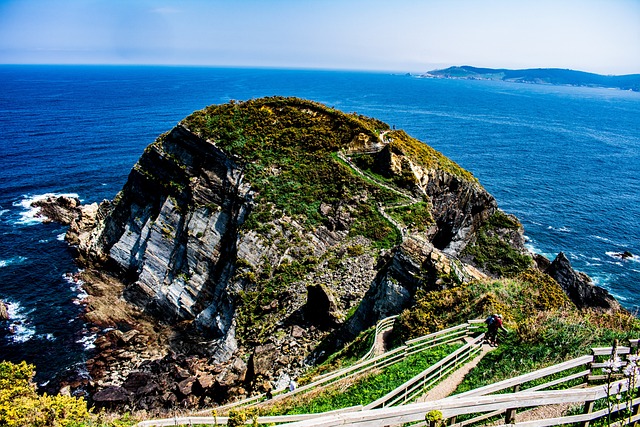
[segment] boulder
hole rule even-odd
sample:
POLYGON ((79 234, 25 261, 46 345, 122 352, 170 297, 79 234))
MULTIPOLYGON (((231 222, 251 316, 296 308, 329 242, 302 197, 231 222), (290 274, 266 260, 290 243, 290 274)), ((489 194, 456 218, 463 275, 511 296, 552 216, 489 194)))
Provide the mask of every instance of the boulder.
POLYGON ((122 385, 122 387, 131 392, 137 392, 141 388, 148 384, 152 380, 153 376, 149 373, 145 372, 131 372, 125 381, 122 385))
POLYGON ((197 380, 196 377, 192 376, 180 382, 177 386, 178 390, 181 394, 185 396, 189 396, 192 392, 194 384, 197 380))
POLYGON ((570 262, 564 253, 560 252, 556 258, 551 264, 546 271, 548 275, 558 282, 571 301, 579 308, 595 308, 607 310, 616 310, 620 309, 620 305, 608 291, 598 286, 594 285, 591 279, 584 273, 575 271, 572 267, 570 262))
POLYGON ((70 225, 72 221, 80 215, 80 201, 77 197, 61 196, 50 196, 43 199, 34 201, 31 205, 33 207, 37 207, 40 209, 37 216, 45 218, 45 222, 56 222, 65 225, 70 225))
POLYGON ((336 324, 338 319, 337 310, 337 305, 334 298, 329 289, 321 284, 307 286, 307 301, 304 307, 304 312, 306 320, 315 325, 322 328, 330 328, 336 324))
POLYGON ((108 408, 118 407, 129 403, 131 399, 131 393, 122 387, 115 386, 111 386, 99 391, 93 395, 94 406, 108 408))
POLYGON ((1 300, 0 301, 0 321, 4 321, 9 320, 9 316, 6 304, 1 300))
POLYGON ((254 350, 249 362, 249 369, 250 375, 254 378, 259 375, 268 375, 273 369, 279 353, 273 343, 268 343, 268 344, 257 346, 254 350))

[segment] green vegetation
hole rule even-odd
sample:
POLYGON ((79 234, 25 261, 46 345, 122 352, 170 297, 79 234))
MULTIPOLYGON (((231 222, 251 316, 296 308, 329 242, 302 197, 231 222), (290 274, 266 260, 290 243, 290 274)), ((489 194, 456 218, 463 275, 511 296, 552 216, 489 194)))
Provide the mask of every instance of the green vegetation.
POLYGON ((434 222, 431 212, 431 204, 424 202, 420 202, 415 204, 391 208, 387 208, 387 213, 397 221, 410 229, 421 232, 425 232, 434 222))
POLYGON ((502 277, 512 277, 527 269, 531 265, 532 261, 530 257, 521 253, 512 247, 509 241, 509 237, 510 231, 515 232, 521 226, 514 218, 505 214, 501 211, 497 211, 481 226, 476 235, 476 240, 465 248, 463 255, 468 255, 473 257, 475 263, 490 272, 502 277))
POLYGON ((398 151, 403 153, 413 161, 426 168, 436 169, 440 169, 468 182, 477 182, 477 180, 473 175, 439 152, 414 138, 411 137, 402 130, 395 130, 388 133, 386 137, 391 140, 390 147, 391 151, 398 151))
POLYGON ((424 335, 476 318, 484 318, 489 314, 497 312, 502 314, 506 322, 522 322, 535 317, 543 312, 553 312, 567 310, 573 307, 560 287, 553 279, 537 270, 529 269, 512 279, 476 281, 442 290, 432 291, 419 290, 416 294, 416 304, 402 313, 396 321, 394 329, 394 337, 398 342, 424 335))
POLYGON ((426 351, 412 355, 403 360, 380 371, 374 372, 355 379, 349 384, 340 382, 334 387, 324 389, 317 393, 309 393, 281 404, 277 403, 268 409, 269 414, 299 414, 324 412, 357 405, 365 405, 383 396, 457 349, 460 345, 442 345, 426 351))
POLYGON ((314 377, 353 365, 361 359, 373 345, 375 337, 375 326, 360 333, 357 338, 349 343, 343 348, 330 356, 321 364, 306 372, 304 376, 299 379, 300 386, 312 381, 314 377))
MULTIPOLYGON (((360 136, 378 140, 380 132, 390 129, 383 122, 355 114, 346 114, 317 103, 293 98, 273 97, 211 106, 194 113, 183 121, 183 125, 203 138, 214 142, 216 146, 240 163, 255 193, 253 210, 239 229, 241 233, 253 231, 263 236, 271 245, 297 245, 296 236, 274 230, 274 223, 284 228, 293 220, 309 231, 323 224, 332 224, 331 214, 321 212, 321 206, 330 207, 329 212, 346 214, 349 237, 364 236, 374 249, 389 249, 401 242, 402 236, 398 229, 381 214, 378 207, 405 201, 403 196, 382 186, 374 179, 357 174, 335 154, 360 136)), ((238 295, 238 333, 240 339, 260 342, 269 335, 276 322, 271 322, 284 307, 265 313, 264 307, 280 297, 294 282, 300 280, 317 266, 318 260, 312 257, 290 254, 292 260, 274 267, 266 263, 254 269, 238 267, 237 276, 251 285, 249 290, 238 295)), ((399 132, 396 136, 399 149, 405 147, 422 162, 442 166, 460 176, 472 176, 427 146, 399 132)), ((428 203, 421 203, 411 208, 397 208, 392 214, 404 223, 414 223, 422 229, 432 222, 428 203)), ((175 168, 172 156, 166 155, 164 161, 175 168)), ((182 189, 179 183, 169 185, 175 192, 182 189)), ((147 155, 158 156, 153 149, 147 155)))
POLYGON ((455 325, 473 318, 485 318, 488 314, 497 312, 502 314, 510 333, 504 336, 502 345, 484 357, 476 369, 467 375, 457 391, 462 392, 547 366, 589 353, 591 347, 610 345, 615 338, 622 342, 640 336, 640 321, 627 312, 602 313, 595 311, 576 309, 556 282, 548 276, 534 269, 529 269, 510 279, 477 281, 444 290, 429 292, 419 291, 416 296, 416 304, 410 309, 404 311, 397 320, 394 330, 395 339, 401 341, 455 325))
POLYGON ((543 312, 508 326, 514 330, 504 338, 504 344, 485 356, 478 365, 464 380, 455 392, 462 392, 561 362, 582 355, 590 353, 590 347, 610 346, 615 338, 623 342, 631 338, 637 338, 640 333, 640 321, 627 313, 604 314, 593 311, 581 312, 573 310, 543 312))
POLYGON ((73 397, 59 395, 53 396, 37 394, 35 385, 32 380, 35 373, 34 366, 23 362, 17 365, 3 360, 0 364, 0 425, 9 427, 18 426, 76 426, 83 422, 88 422, 92 416, 88 410, 86 403, 82 398, 78 399, 73 397))

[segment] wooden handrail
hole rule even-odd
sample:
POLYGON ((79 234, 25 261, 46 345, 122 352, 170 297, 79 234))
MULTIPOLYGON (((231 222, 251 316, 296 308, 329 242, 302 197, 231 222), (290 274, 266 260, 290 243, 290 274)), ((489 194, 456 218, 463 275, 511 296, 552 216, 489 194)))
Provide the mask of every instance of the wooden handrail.
MULTIPOLYGON (((359 426, 389 425, 423 421, 425 413, 431 410, 438 410, 442 412, 444 419, 467 414, 486 414, 452 425, 461 427, 475 421, 503 413, 507 410, 513 411, 517 409, 562 403, 579 403, 592 402, 627 390, 629 383, 627 379, 610 382, 608 391, 607 386, 600 385, 579 389, 553 390, 543 390, 549 387, 583 377, 590 373, 590 368, 530 388, 526 390, 505 394, 489 394, 584 365, 589 365, 594 359, 593 355, 580 357, 513 378, 433 402, 414 403, 398 407, 389 406, 381 409, 368 409, 369 404, 362 412, 350 407, 340 412, 318 414, 304 414, 305 420, 299 416, 259 417, 259 423, 290 422, 287 427, 308 427, 342 425, 359 426)), ((517 425, 531 427, 542 427, 580 422, 590 422, 606 416, 608 409, 589 413, 521 423, 517 425)), ((188 424, 213 424, 213 417, 198 417, 200 418, 169 419, 166 424, 151 421, 138 424, 142 426, 188 424)), ((483 337, 478 337, 475 341, 455 351, 437 364, 444 368, 457 355, 472 351, 474 343, 479 343, 483 337)), ((397 389, 403 388, 405 392, 428 376, 429 372, 434 373, 437 368, 431 367, 421 373, 419 378, 413 378, 397 389)), ((597 348, 597 352, 603 355, 611 353, 611 348, 597 348)), ((225 418, 219 416, 216 421, 220 424, 227 423, 225 418)), ((624 409, 624 403, 615 407, 614 412, 624 409)), ((640 420, 640 415, 633 415, 632 422, 640 420)), ((640 400, 634 403, 634 407, 640 406, 640 400)), ((618 425, 626 425, 626 420, 618 425)))
POLYGON ((418 383, 440 369, 452 360, 456 360, 461 354, 467 353, 467 357, 460 360, 466 360, 472 349, 478 346, 484 339, 483 335, 471 342, 466 344, 453 352, 435 364, 429 367, 382 397, 371 403, 365 406, 365 409, 371 409, 381 407, 389 406, 388 403, 398 396, 404 393, 412 391, 414 384, 418 383))
POLYGON ((452 398, 461 398, 473 396, 480 396, 485 395, 510 388, 516 385, 544 377, 566 370, 576 367, 586 365, 592 362, 594 356, 583 356, 555 365, 551 366, 529 373, 508 379, 469 391, 452 396, 452 398))

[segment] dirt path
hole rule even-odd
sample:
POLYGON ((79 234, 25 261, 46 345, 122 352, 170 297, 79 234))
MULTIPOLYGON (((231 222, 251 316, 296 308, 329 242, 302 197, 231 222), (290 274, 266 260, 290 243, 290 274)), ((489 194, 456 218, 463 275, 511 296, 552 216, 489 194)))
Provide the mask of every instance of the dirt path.
POLYGON ((392 326, 380 332, 376 337, 374 348, 374 356, 381 355, 387 351, 386 344, 387 339, 394 327, 392 326))
POLYGON ((481 352, 472 360, 455 371, 439 384, 429 391, 423 396, 418 399, 418 402, 433 401, 445 398, 455 391, 464 378, 479 362, 483 358, 485 354, 492 350, 492 347, 487 344, 483 344, 481 352))

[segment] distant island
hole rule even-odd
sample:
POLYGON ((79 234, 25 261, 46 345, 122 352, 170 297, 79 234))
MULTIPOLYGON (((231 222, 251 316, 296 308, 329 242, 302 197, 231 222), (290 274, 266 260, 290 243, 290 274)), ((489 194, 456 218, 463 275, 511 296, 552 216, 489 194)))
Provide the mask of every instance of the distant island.
POLYGON ((522 69, 518 70, 483 68, 468 66, 455 66, 444 69, 429 71, 419 77, 428 78, 444 78, 478 80, 495 80, 525 83, 579 86, 613 88, 624 90, 640 91, 640 74, 622 75, 618 76, 610 75, 602 75, 580 71, 564 69, 550 68, 522 69))

